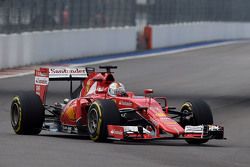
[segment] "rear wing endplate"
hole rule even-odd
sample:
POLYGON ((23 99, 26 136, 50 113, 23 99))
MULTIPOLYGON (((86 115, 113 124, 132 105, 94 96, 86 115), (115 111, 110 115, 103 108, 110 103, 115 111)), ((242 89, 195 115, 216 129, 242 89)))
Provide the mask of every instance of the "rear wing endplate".
POLYGON ((71 81, 70 88, 71 94, 72 92, 72 82, 73 80, 77 80, 81 81, 88 77, 88 74, 85 67, 77 68, 57 67, 53 67, 49 68, 42 68, 35 70, 35 82, 34 89, 37 95, 39 95, 43 103, 45 104, 46 99, 46 95, 48 87, 49 81, 71 81))

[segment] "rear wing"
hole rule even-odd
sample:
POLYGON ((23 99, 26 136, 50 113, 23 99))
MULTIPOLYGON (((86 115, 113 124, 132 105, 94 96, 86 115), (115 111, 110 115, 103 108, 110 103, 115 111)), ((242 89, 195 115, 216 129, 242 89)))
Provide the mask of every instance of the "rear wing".
POLYGON ((46 101, 46 96, 48 88, 49 81, 71 81, 70 84, 70 92, 72 95, 72 81, 77 80, 81 81, 88 77, 88 74, 86 68, 82 67, 80 68, 76 68, 58 67, 53 67, 49 68, 42 68, 35 70, 35 82, 34 89, 36 94, 39 95, 44 105, 46 101))

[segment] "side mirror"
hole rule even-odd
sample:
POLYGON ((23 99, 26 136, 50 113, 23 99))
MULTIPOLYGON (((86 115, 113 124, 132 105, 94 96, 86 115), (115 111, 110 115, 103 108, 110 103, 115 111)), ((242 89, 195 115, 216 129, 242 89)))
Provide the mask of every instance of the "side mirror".
POLYGON ((145 88, 144 93, 145 96, 153 93, 153 89, 146 89, 145 88))
POLYGON ((66 97, 63 101, 64 105, 65 104, 69 103, 70 100, 67 98, 66 97))

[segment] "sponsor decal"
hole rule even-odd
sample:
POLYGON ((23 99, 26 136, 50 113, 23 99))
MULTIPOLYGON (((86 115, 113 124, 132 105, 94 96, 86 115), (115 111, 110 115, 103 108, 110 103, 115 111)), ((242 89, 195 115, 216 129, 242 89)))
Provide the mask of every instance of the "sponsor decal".
POLYGON ((164 122, 165 125, 176 125, 177 123, 173 121, 168 121, 170 122, 164 122))
POLYGON ((160 119, 164 121, 167 121, 171 119, 167 117, 166 117, 161 117, 160 119))
POLYGON ((202 125, 198 125, 200 126, 185 126, 185 133, 203 133, 204 129, 204 126, 202 125))
POLYGON ((87 77, 87 73, 85 68, 71 68, 73 69, 69 68, 50 68, 49 70, 49 74, 50 78, 68 77, 71 75, 73 77, 87 77))
POLYGON ((216 125, 208 125, 209 127, 209 131, 217 131, 221 130, 221 127, 220 127, 216 125))
MULTIPOLYGON (((161 112, 163 110, 158 108, 160 107, 155 106, 150 106, 149 109, 157 112, 161 112)), ((165 114, 165 116, 166 116, 166 115, 165 114)))
POLYGON ((64 68, 60 69, 54 68, 50 68, 49 73, 52 74, 69 74, 67 73, 74 74, 85 74, 86 72, 86 70, 85 69, 81 69, 77 68, 73 69, 64 68))
POLYGON ((160 117, 166 117, 166 114, 162 112, 160 112, 155 114, 157 115, 155 116, 160 117))
POLYGON ((128 101, 119 101, 119 105, 128 106, 130 107, 134 104, 132 102, 128 101))
POLYGON ((177 124, 178 123, 170 118, 166 117, 161 117, 160 120, 162 120, 165 125, 168 126, 176 126, 177 124))
POLYGON ((48 85, 49 81, 50 80, 46 77, 35 77, 35 84, 40 85, 48 85))
POLYGON ((114 130, 114 129, 109 132, 113 135, 123 135, 123 132, 118 130, 114 130))
MULTIPOLYGON (((123 126, 125 132, 130 133, 139 133, 139 129, 138 128, 140 127, 136 126, 123 126)), ((150 131, 144 128, 143 129, 143 133, 151 134, 150 133, 150 131)))

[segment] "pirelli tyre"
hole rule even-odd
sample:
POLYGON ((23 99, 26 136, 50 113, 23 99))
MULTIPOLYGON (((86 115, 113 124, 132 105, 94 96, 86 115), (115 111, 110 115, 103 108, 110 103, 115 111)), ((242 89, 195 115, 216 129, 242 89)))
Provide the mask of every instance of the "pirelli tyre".
MULTIPOLYGON (((186 102, 182 105, 181 112, 184 113, 191 113, 187 116, 181 117, 180 122, 180 123, 183 127, 183 128, 187 125, 194 125, 192 126, 201 125, 208 125, 213 124, 213 116, 210 108, 208 104, 202 100, 191 100, 186 102)), ((209 140, 207 139, 186 139, 186 142, 190 144, 200 144, 205 143, 209 140)))
POLYGON ((112 100, 96 100, 90 107, 88 111, 88 129, 89 135, 91 139, 92 140, 96 142, 103 142, 108 141, 107 138, 108 136, 107 125, 119 125, 120 123, 120 114, 115 102, 112 100))
POLYGON ((45 115, 44 114, 44 110, 45 110, 39 96, 37 95, 33 92, 26 92, 19 95, 18 95, 13 98, 11 106, 11 123, 14 130, 16 134, 20 134, 35 135, 39 134, 41 132, 44 119, 45 115))

